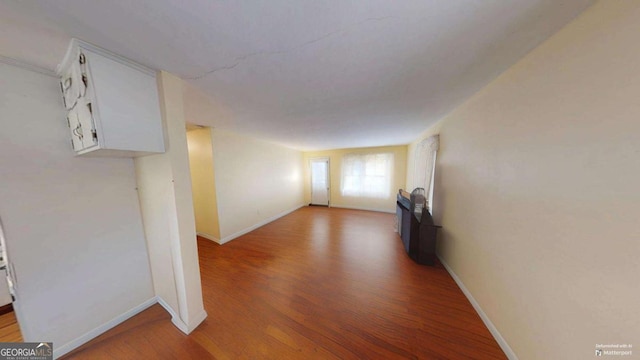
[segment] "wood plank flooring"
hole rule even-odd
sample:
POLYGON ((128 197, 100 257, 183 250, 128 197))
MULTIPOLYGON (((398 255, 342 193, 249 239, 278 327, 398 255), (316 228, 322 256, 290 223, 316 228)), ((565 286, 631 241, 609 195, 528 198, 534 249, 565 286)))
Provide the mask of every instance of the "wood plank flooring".
POLYGON ((204 239, 198 238, 203 294, 208 317, 190 336, 184 335, 171 324, 169 316, 159 305, 155 305, 70 354, 69 359, 193 358, 242 359, 502 359, 506 357, 459 288, 441 265, 430 267, 418 265, 409 259, 394 228, 394 216, 390 214, 332 208, 306 207, 221 246, 204 239))
POLYGON ((20 329, 14 311, 11 311, 4 314, 0 315, 0 342, 21 342, 23 341, 20 329))

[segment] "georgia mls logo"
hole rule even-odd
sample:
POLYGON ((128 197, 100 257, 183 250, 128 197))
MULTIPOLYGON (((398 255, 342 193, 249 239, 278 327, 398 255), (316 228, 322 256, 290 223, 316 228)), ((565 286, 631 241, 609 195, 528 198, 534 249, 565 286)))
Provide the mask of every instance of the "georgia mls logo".
POLYGON ((46 351, 47 350, 51 351, 51 348, 49 344, 45 343, 40 343, 36 348, 36 350, 42 347, 44 347, 47 349, 42 349, 46 351))
POLYGON ((40 342, 26 342, 24 343, 0 343, 0 359, 7 360, 48 360, 53 359, 53 349, 52 343, 40 342))
POLYGON ((595 355, 597 356, 601 356, 603 355, 603 351, 600 349, 595 349, 595 355))

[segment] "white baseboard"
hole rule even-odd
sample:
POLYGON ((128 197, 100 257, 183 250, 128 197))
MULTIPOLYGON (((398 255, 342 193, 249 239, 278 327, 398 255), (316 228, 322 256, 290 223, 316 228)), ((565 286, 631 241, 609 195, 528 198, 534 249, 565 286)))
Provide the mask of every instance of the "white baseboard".
POLYGON ((268 218, 242 230, 225 237, 220 240, 219 244, 223 244, 228 242, 243 235, 280 218, 289 214, 305 206, 303 203, 295 207, 268 218))
POLYGON ((216 243, 221 244, 221 240, 214 236, 207 233, 205 233, 197 232, 197 235, 201 237, 205 238, 216 243))
POLYGON ((188 335, 204 321, 208 315, 205 310, 198 314, 190 324, 186 324, 180 317, 166 301, 160 297, 157 297, 157 301, 172 317, 171 321, 179 330, 188 335))
POLYGON ((341 205, 330 205, 330 207, 335 208, 339 208, 357 210, 371 211, 387 213, 395 214, 396 213, 395 209, 393 210, 384 209, 378 208, 374 208, 360 207, 341 205))
POLYGON ((79 337, 57 348, 54 345, 53 357, 58 358, 66 354, 91 340, 118 325, 153 305, 157 302, 157 298, 153 297, 130 310, 114 318, 103 325, 99 326, 79 337))
POLYGON ((206 319, 208 315, 204 309, 190 322, 190 323, 187 328, 187 335, 191 333, 194 330, 206 319))
POLYGON ((518 360, 518 358, 514 352, 483 310, 470 292, 461 280, 443 259, 438 255, 440 261, 470 302, 476 311, 507 357, 511 360, 518 360))
POLYGON ((156 296, 157 302, 157 303, 161 305, 171 316, 171 320, 174 325, 175 326, 181 331, 186 334, 188 334, 188 327, 186 323, 184 323, 180 317, 174 310, 165 300, 158 296, 157 298, 156 296))

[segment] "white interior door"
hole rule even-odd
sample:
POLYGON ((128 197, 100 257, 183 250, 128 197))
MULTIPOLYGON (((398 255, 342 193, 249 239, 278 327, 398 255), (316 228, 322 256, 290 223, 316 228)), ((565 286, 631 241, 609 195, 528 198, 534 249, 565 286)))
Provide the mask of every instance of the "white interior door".
POLYGON ((329 159, 312 159, 310 163, 311 171, 311 204, 316 205, 322 205, 329 206, 329 192, 330 188, 329 181, 329 159))

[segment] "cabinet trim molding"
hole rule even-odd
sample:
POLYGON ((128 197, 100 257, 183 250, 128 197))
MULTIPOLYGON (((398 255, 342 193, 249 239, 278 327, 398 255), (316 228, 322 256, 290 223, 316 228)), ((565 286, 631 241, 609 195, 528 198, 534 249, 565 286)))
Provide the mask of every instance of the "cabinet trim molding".
POLYGON ((140 64, 121 56, 84 41, 74 38, 73 38, 67 51, 61 63, 57 67, 56 71, 58 75, 62 75, 62 72, 70 61, 74 61, 73 49, 78 48, 87 50, 136 69, 151 76, 156 76, 157 70, 140 64))

